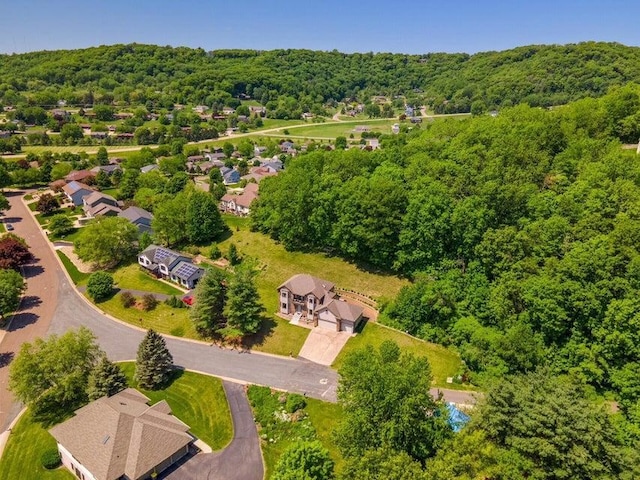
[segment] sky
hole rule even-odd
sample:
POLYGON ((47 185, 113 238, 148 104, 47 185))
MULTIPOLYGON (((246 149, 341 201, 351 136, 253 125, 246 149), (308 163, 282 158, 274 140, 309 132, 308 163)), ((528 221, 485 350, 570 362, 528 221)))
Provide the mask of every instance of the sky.
POLYGON ((562 44, 593 40, 623 43, 632 46, 640 46, 640 0, 512 0, 297 0, 51 0, 1 0, 0 53, 18 53, 30 51, 83 48, 93 46, 133 42, 160 45, 199 47, 208 50, 233 48, 266 50, 282 48, 324 50, 336 50, 344 52, 392 52, 401 53, 460 52, 470 53, 507 49, 529 44, 562 44))

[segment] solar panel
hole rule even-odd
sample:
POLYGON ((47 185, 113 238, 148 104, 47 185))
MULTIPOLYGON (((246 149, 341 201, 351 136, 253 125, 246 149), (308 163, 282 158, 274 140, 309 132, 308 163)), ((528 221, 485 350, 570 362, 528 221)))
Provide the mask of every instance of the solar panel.
POLYGON ((199 268, 192 264, 186 262, 182 262, 173 273, 173 275, 178 276, 182 278, 187 278, 191 276, 198 271, 199 268))
POLYGON ((171 251, 166 249, 160 248, 159 247, 156 251, 154 260, 157 263, 161 261, 170 256, 172 256, 175 254, 171 251))

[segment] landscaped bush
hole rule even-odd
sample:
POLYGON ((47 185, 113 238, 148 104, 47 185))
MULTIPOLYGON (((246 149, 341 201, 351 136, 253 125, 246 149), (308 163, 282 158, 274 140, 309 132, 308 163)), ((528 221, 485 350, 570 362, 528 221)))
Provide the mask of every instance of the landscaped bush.
POLYGON ((124 308, 129 308, 133 306, 136 302, 136 298, 132 293, 128 292, 123 292, 120 296, 121 303, 124 308))
POLYGON ((105 299, 112 295, 114 281, 112 275, 103 271, 92 273, 87 284, 87 292, 91 298, 96 301, 105 299))
POLYGON ((213 260, 215 260, 219 259, 222 255, 222 254, 218 246, 216 245, 215 245, 211 247, 209 254, 209 258, 213 260))
POLYGON ((285 410, 289 413, 293 413, 306 407, 306 402, 305 398, 301 395, 297 394, 289 394, 286 400, 285 405, 285 410))
POLYGON ((152 294, 148 293, 144 295, 143 296, 141 300, 142 307, 144 311, 151 311, 157 306, 158 302, 157 298, 152 294))
POLYGON ((178 298, 175 295, 168 298, 164 301, 165 304, 173 308, 186 308, 186 306, 183 301, 178 298))
POLYGON ((57 449, 50 449, 42 453, 41 459, 41 463, 44 468, 49 470, 57 468, 61 463, 60 455, 57 449))

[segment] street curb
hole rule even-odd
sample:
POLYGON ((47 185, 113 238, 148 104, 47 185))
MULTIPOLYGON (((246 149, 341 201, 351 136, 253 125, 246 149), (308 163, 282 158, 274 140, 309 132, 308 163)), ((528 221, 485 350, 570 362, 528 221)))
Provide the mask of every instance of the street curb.
POLYGON ((19 420, 26 411, 27 409, 25 406, 19 413, 6 430, 0 434, 0 460, 1 460, 3 453, 11 433, 13 429, 19 420))

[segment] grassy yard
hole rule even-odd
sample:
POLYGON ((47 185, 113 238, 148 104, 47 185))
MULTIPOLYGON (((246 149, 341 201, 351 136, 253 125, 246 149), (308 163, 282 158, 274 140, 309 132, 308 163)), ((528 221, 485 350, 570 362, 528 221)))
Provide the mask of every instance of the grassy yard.
POLYGON ((175 380, 165 389, 154 391, 150 391, 139 388, 133 378, 135 367, 133 361, 119 364, 126 375, 130 386, 137 388, 150 399, 152 404, 165 399, 170 406, 174 415, 189 426, 192 433, 206 443, 214 450, 220 450, 231 442, 233 435, 233 427, 229 407, 221 380, 217 378, 186 371, 177 373, 175 380))
POLYGON ((350 339, 336 359, 332 367, 336 369, 340 368, 347 354, 351 351, 370 345, 377 347, 385 340, 393 340, 400 346, 403 352, 409 352, 421 356, 427 357, 431 366, 435 386, 450 388, 462 388, 458 385, 446 383, 446 378, 454 376, 462 363, 458 354, 442 346, 427 342, 375 323, 368 323, 361 333, 350 339))
POLYGON ((154 278, 142 271, 137 263, 133 263, 119 268, 113 272, 114 280, 118 288, 125 289, 131 289, 163 294, 180 296, 184 294, 183 291, 154 278))
POLYGON ((69 274, 74 284, 79 285, 85 285, 90 275, 89 273, 80 272, 70 259, 65 255, 62 251, 56 250, 56 252, 60 258, 65 268, 69 274))
POLYGON ((147 312, 134 307, 126 308, 122 306, 119 293, 110 299, 97 304, 98 308, 118 319, 139 327, 146 329, 152 328, 158 332, 168 334, 179 337, 184 337, 196 339, 201 339, 195 330, 192 322, 189 318, 188 309, 184 308, 173 308, 168 306, 161 302, 152 310, 147 312))
POLYGON ((45 470, 41 464, 41 454, 50 449, 56 449, 56 443, 53 437, 38 423, 34 421, 28 410, 20 419, 13 429, 0 462, 0 479, 41 480, 70 480, 75 478, 69 471, 62 467, 55 470, 45 470))
POLYGON ((257 259, 262 267, 262 271, 257 279, 260 296, 269 314, 277 311, 278 304, 277 287, 295 274, 306 273, 335 282, 337 287, 346 288, 362 293, 374 298, 393 298, 408 282, 393 275, 373 273, 361 269, 337 257, 332 257, 319 253, 287 252, 284 247, 263 234, 249 231, 249 219, 225 215, 224 217, 231 230, 231 236, 219 245, 221 251, 226 254, 230 243, 234 243, 241 255, 250 256, 257 259))
POLYGON ((306 407, 292 415, 285 413, 286 400, 291 395, 280 392, 271 391, 266 387, 250 386, 248 393, 249 398, 256 420, 259 425, 259 432, 261 439, 261 447, 266 467, 265 478, 270 478, 279 459, 283 452, 293 444, 299 441, 311 441, 318 439, 329 451, 332 458, 336 464, 338 471, 342 466, 343 460, 332 438, 332 433, 340 418, 341 409, 338 405, 306 398, 306 407))
POLYGON ((341 136, 349 137, 349 135, 353 133, 355 137, 360 138, 360 132, 354 132, 355 125, 365 125, 369 126, 372 132, 376 132, 391 133, 391 127, 394 123, 398 123, 398 119, 386 119, 384 120, 369 121, 365 120, 344 122, 333 122, 310 124, 307 126, 290 128, 290 135, 295 136, 320 137, 327 138, 334 138, 341 136))

